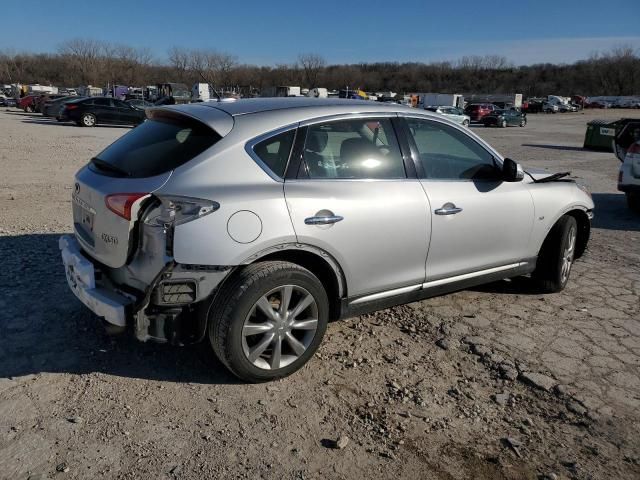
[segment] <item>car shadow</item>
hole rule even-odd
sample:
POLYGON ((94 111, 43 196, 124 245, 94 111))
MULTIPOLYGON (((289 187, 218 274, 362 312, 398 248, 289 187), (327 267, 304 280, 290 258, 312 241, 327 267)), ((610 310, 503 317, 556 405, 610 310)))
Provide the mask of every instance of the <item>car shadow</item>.
POLYGON ((477 292, 503 294, 522 295, 540 295, 544 294, 538 283, 528 276, 520 276, 512 278, 501 280, 469 288, 468 290, 477 292))
POLYGON ((182 347, 139 342, 127 334, 116 337, 107 336, 99 321, 73 295, 67 286, 58 248, 59 234, 27 234, 29 235, 0 236, 0 254, 3 259, 3 274, 0 278, 0 337, 0 378, 10 378, 46 372, 80 374, 95 372, 118 376, 171 382, 211 384, 232 384, 240 382, 217 360, 207 344, 182 347))
POLYGON ((520 146, 527 147, 533 147, 538 148, 558 150, 565 151, 589 151, 583 147, 569 146, 557 145, 539 144, 535 144, 525 143, 520 146))
POLYGON ((592 197, 595 205, 594 216, 592 223, 593 228, 624 231, 640 231, 640 215, 630 210, 627 204, 626 198, 623 193, 593 193, 592 197))

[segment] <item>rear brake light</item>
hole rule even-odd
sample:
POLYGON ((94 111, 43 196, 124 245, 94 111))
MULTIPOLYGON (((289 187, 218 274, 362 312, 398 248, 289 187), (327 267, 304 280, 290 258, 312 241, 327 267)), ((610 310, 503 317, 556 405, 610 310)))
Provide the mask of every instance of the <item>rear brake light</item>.
POLYGON ((134 203, 139 199, 149 194, 147 193, 121 193, 115 194, 108 195, 105 199, 105 203, 107 208, 119 216, 127 220, 131 220, 131 210, 134 203))
POLYGON ((65 107, 67 110, 71 110, 79 108, 78 107, 78 105, 65 105, 65 107))
POLYGON ((627 154, 640 154, 640 145, 638 142, 634 142, 629 148, 627 152, 627 154))
POLYGON ((157 196, 162 205, 159 214, 153 218, 146 219, 145 223, 153 223, 167 227, 183 224, 203 217, 220 209, 220 204, 214 201, 198 198, 179 196, 157 196))

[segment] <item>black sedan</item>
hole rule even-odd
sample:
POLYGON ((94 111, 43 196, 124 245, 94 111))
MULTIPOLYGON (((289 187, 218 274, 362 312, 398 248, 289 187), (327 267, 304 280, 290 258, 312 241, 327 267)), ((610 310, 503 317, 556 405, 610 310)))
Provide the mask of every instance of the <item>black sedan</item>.
POLYGON ((137 109, 123 101, 108 97, 90 97, 84 99, 74 100, 67 102, 60 114, 60 121, 74 121, 78 126, 91 127, 101 124, 130 125, 135 126, 143 122, 146 117, 144 111, 137 109))
POLYGON ((485 127, 493 126, 494 125, 499 127, 516 126, 524 127, 527 123, 526 114, 514 109, 508 110, 495 110, 481 119, 481 121, 485 127))

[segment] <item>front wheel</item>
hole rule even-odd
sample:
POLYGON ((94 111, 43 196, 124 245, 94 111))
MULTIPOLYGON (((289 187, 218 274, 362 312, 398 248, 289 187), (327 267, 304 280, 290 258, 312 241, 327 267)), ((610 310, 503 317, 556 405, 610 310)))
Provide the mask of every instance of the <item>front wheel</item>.
POLYGON ((532 276, 538 283, 543 291, 550 293, 558 292, 564 289, 568 281, 574 260, 577 235, 577 222, 575 218, 569 215, 563 215, 552 228, 544 242, 542 247, 539 253, 535 271, 533 272, 532 276))
POLYGON ((519 126, 521 127, 525 127, 527 122, 526 121, 525 119, 522 119, 520 122, 519 126))
POLYGON ((463 120, 462 125, 466 127, 469 127, 470 122, 468 121, 470 120, 463 120))
POLYGON ((627 202, 629 209, 636 213, 640 213, 640 194, 627 192, 626 195, 627 202))
POLYGON ((503 120, 500 125, 502 129, 503 128, 506 128, 507 126, 507 121, 505 120, 503 120))
POLYGON ((327 295, 320 280, 308 270, 296 264, 282 261, 270 261, 249 265, 242 270, 223 287, 209 309, 208 320, 208 338, 216 355, 237 377, 252 383, 274 380, 291 374, 303 366, 314 354, 321 342, 328 324, 329 306, 327 295))

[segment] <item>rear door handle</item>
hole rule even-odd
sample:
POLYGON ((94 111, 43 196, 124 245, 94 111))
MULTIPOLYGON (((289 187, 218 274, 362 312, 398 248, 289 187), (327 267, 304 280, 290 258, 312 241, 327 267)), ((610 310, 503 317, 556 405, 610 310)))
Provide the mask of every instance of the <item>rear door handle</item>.
POLYGON ((330 216, 319 216, 309 217, 304 220, 305 224, 310 225, 325 225, 334 224, 343 220, 343 216, 334 215, 330 216))
POLYGON ((444 204, 441 208, 435 210, 434 213, 438 215, 451 215, 456 214, 462 211, 463 209, 455 206, 455 204, 449 202, 444 204))

